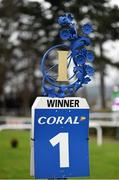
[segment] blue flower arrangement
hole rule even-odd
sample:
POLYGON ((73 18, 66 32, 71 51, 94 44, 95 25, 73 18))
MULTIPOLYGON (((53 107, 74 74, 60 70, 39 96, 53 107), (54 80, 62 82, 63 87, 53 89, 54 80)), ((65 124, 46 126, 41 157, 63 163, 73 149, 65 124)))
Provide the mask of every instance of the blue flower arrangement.
POLYGON ((58 18, 58 22, 62 29, 60 31, 60 37, 64 42, 65 40, 70 42, 70 44, 68 47, 70 51, 70 55, 68 56, 69 62, 73 60, 75 66, 73 70, 74 74, 70 79, 74 77, 75 75, 76 79, 73 83, 67 85, 65 84, 57 84, 55 79, 50 76, 49 76, 47 72, 45 72, 44 64, 46 60, 48 53, 56 48, 61 47, 66 47, 68 46, 64 44, 60 44, 52 47, 44 54, 41 65, 41 69, 43 74, 43 79, 42 83, 43 91, 43 95, 50 97, 63 97, 70 96, 73 94, 80 88, 85 84, 87 84, 91 81, 90 77, 93 76, 94 72, 94 68, 89 64, 92 63, 94 59, 94 55, 92 51, 88 50, 86 47, 90 45, 91 45, 91 41, 89 37, 88 36, 93 30, 92 25, 88 23, 83 25, 81 29, 82 33, 81 35, 78 35, 76 25, 74 18, 71 13, 66 13, 58 18))

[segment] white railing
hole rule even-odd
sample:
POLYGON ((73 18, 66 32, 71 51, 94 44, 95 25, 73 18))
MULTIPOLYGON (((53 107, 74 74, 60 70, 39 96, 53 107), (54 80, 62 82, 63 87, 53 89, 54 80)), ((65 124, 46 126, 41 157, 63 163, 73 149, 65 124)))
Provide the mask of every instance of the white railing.
POLYGON ((96 120, 101 120, 102 119, 110 121, 108 120, 113 121, 117 120, 115 121, 119 120, 119 112, 92 112, 94 113, 90 113, 90 119, 93 120, 93 119, 96 120))
POLYGON ((26 129, 30 130, 31 128, 31 124, 3 124, 5 125, 0 125, 0 131, 5 130, 17 130, 17 129, 21 130, 26 129))

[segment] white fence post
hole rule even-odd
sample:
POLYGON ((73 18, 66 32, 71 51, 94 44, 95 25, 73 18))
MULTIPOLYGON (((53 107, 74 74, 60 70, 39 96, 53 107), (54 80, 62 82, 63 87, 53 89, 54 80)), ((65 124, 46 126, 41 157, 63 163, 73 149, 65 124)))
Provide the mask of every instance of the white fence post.
POLYGON ((103 136, 102 132, 103 134, 101 126, 97 126, 96 130, 97 128, 97 145, 100 146, 102 145, 103 141, 103 136))

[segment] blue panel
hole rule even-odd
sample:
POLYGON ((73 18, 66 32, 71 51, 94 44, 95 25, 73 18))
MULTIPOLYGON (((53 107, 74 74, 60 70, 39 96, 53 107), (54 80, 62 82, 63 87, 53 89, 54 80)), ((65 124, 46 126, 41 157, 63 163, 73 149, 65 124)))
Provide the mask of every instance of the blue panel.
POLYGON ((74 177, 78 177, 89 176, 89 164, 88 143, 88 139, 89 117, 89 110, 87 109, 36 109, 35 112, 35 124, 34 129, 35 127, 34 134, 35 141, 34 143, 34 147, 35 169, 35 178, 61 178, 74 177), (69 135, 69 167, 64 168, 60 168, 59 149, 59 144, 53 147, 49 141, 51 139, 58 134, 63 132, 67 132, 69 135), (38 119, 41 117, 45 117, 47 118, 52 116, 57 118, 60 116, 64 116, 65 118, 64 122, 70 115, 74 120, 75 116, 78 116, 78 120, 79 124, 69 124, 71 123, 63 124, 57 124, 55 123, 51 125, 47 124, 46 119, 42 119, 42 123, 46 123, 46 124, 42 124, 42 125, 38 123, 38 119), (85 120, 82 118, 86 118, 85 120))

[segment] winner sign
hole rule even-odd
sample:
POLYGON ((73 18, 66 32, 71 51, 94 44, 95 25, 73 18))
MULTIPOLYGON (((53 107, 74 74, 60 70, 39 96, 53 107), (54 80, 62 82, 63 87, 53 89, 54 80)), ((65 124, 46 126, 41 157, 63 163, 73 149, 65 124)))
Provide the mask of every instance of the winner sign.
POLYGON ((71 14, 65 14, 59 17, 58 21, 59 25, 63 28, 60 32, 60 36, 63 40, 67 40, 70 42, 69 45, 65 44, 61 44, 54 46, 47 50, 43 57, 41 65, 41 70, 43 74, 42 87, 43 97, 37 97, 32 107, 32 120, 31 143, 31 168, 30 172, 32 176, 35 176, 35 178, 59 178, 80 177, 89 176, 89 155, 88 144, 89 114, 89 107, 85 98, 78 98, 68 97, 74 94, 77 90, 90 81, 90 76, 92 76, 94 72, 93 67, 89 64, 93 61, 94 57, 92 52, 86 49, 86 45, 87 47, 92 41, 88 38, 88 34, 92 32, 92 26, 87 23, 82 28, 83 36, 79 36, 77 33, 75 20, 71 14), (57 59, 57 63, 51 67, 47 66, 47 60, 51 60, 54 54, 56 55, 55 60, 57 59), (68 72, 70 67, 71 72, 72 69, 72 74, 68 72), (52 55, 50 58, 50 52, 52 55))
POLYGON ((34 139, 34 148, 33 152, 34 156, 34 170, 35 178, 59 178, 74 177, 89 176, 89 166, 88 143, 88 139, 89 117, 89 108, 87 103, 85 99, 79 98, 67 98, 61 99, 52 98, 38 97, 34 103, 32 109, 32 139, 34 139))

